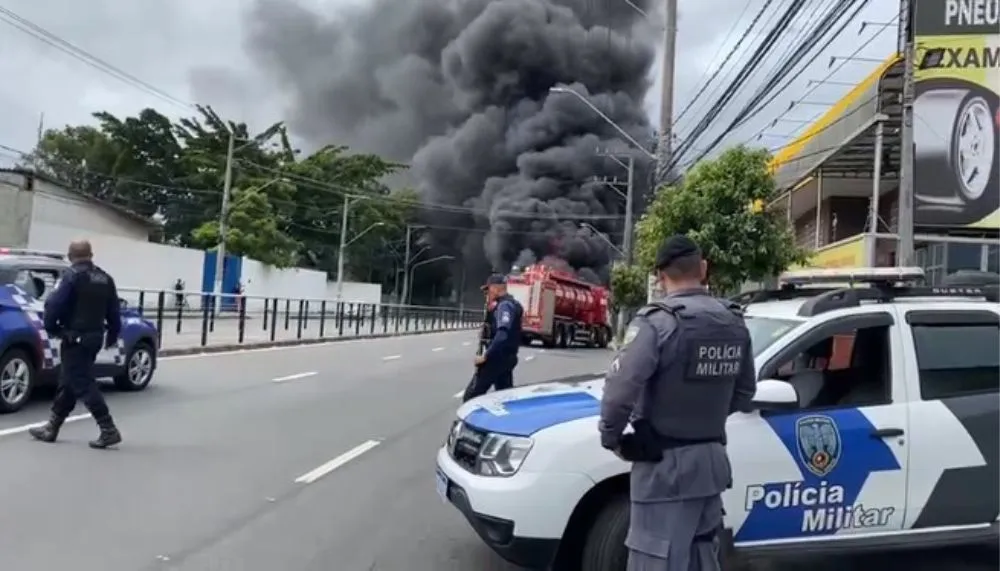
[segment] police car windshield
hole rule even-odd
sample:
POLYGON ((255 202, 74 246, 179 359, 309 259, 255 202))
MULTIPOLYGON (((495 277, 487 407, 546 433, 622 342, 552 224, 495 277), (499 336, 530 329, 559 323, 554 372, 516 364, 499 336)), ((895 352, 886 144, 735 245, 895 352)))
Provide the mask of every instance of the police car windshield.
POLYGON ((765 349, 779 339, 786 333, 796 326, 799 325, 800 321, 765 317, 746 316, 745 322, 750 333, 754 355, 758 355, 765 349))

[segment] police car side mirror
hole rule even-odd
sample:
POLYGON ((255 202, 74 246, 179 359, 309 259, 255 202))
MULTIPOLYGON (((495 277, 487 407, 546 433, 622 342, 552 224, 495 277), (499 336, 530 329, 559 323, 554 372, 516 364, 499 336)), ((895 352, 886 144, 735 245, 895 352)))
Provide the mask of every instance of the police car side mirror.
POLYGON ((772 379, 758 381, 756 391, 751 403, 757 410, 766 411, 783 411, 799 409, 799 399, 796 389, 788 382, 772 379))
POLYGON ((119 304, 121 309, 127 309, 128 307, 128 303, 125 299, 121 298, 119 298, 119 304))

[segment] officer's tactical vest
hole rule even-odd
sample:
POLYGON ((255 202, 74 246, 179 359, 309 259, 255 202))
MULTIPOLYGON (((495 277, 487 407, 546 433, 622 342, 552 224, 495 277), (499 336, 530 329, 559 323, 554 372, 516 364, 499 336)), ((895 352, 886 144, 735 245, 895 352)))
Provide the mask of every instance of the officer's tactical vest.
POLYGON ((109 276, 100 269, 95 266, 88 268, 83 267, 72 269, 76 273, 75 280, 76 298, 70 301, 70 309, 67 329, 79 333, 103 331, 106 312, 108 303, 118 303, 118 301, 109 299, 111 293, 109 276))
POLYGON ((496 312, 502 302, 508 302, 513 308, 512 316, 512 321, 509 328, 509 336, 506 344, 505 351, 509 353, 516 353, 520 345, 520 337, 522 322, 522 315, 523 311, 520 305, 513 297, 507 295, 502 297, 497 298, 492 306, 487 313, 486 326, 484 333, 488 336, 486 341, 491 341, 496 334, 495 324, 496 322, 496 312))
POLYGON ((656 378, 648 384, 642 399, 642 417, 648 420, 658 434, 665 438, 686 441, 725 441, 725 423, 729 414, 736 380, 748 361, 751 343, 738 305, 701 296, 694 298, 679 297, 658 302, 640 309, 639 315, 648 315, 657 311, 666 311, 675 318, 677 329, 667 342, 663 344, 656 378))

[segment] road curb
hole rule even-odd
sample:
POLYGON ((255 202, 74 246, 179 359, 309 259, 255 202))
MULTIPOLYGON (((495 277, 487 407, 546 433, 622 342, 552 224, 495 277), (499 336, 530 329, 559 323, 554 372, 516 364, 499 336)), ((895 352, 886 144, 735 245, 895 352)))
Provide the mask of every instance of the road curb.
POLYGON ((178 348, 164 348, 159 350, 158 356, 163 357, 215 353, 259 349, 321 344, 363 339, 374 339, 411 336, 458 331, 469 331, 477 329, 477 327, 454 329, 441 329, 406 333, 402 334, 392 333, 385 333, 370 335, 350 336, 319 338, 268 341, 262 342, 229 343, 205 346, 178 348))

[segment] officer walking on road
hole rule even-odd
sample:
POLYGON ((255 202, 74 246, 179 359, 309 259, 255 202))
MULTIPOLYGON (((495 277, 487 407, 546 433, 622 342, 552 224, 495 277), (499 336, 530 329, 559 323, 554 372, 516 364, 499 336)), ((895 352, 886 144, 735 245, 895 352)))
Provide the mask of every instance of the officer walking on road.
POLYGON ((93 366, 98 353, 104 348, 114 347, 117 343, 121 329, 119 301, 114 279, 92 262, 92 248, 90 242, 81 240, 71 243, 67 252, 71 267, 45 303, 44 326, 47 333, 54 338, 61 339, 61 366, 59 387, 52 406, 50 419, 44 426, 28 431, 35 439, 46 442, 54 442, 64 421, 74 408, 78 399, 82 401, 101 429, 99 437, 88 444, 93 448, 102 449, 121 443, 122 438, 112 419, 107 405, 93 375, 93 366))
POLYGON ((521 341, 521 324, 523 309, 519 302, 507 293, 505 276, 497 274, 490 276, 483 288, 486 293, 488 308, 486 319, 487 330, 484 336, 488 343, 482 354, 475 357, 477 371, 465 392, 463 402, 485 394, 492 385, 498 391, 513 388, 513 371, 518 361, 517 356, 521 341))
POLYGON ((628 571, 717 571, 720 567, 719 552, 723 513, 721 493, 731 485, 731 468, 725 449, 727 416, 734 411, 749 411, 756 385, 750 337, 738 305, 710 296, 702 285, 708 268, 697 246, 686 236, 674 236, 665 242, 656 256, 657 279, 667 295, 642 308, 627 330, 624 343, 609 370, 602 400, 600 428, 602 445, 632 463, 630 524, 625 546, 629 548, 628 571), (634 432, 622 435, 630 419, 634 432))

